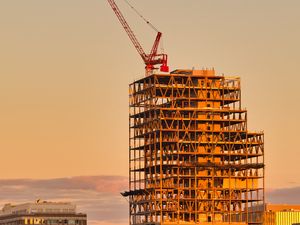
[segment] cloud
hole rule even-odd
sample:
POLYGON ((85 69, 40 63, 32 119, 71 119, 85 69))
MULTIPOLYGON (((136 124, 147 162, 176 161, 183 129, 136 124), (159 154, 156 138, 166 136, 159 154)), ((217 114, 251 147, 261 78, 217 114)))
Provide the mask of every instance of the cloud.
POLYGON ((6 203, 17 203, 32 202, 37 199, 41 199, 51 201, 63 201, 72 202, 77 205, 78 211, 83 212, 88 214, 88 220, 90 225, 100 225, 104 224, 109 225, 119 225, 128 224, 128 203, 120 194, 121 191, 127 190, 128 182, 128 178, 119 176, 82 176, 80 177, 76 177, 41 180, 35 179, 22 179, 0 180, 0 205, 4 205, 6 203))
POLYGON ((128 178, 120 176, 82 176, 80 177, 62 178, 43 180, 22 179, 8 180, 0 180, 0 186, 8 186, 11 188, 20 188, 24 187, 33 188, 39 188, 46 189, 44 188, 53 189, 62 189, 67 190, 71 189, 82 190, 92 190, 98 192, 103 192, 114 193, 119 192, 127 188, 128 178))
POLYGON ((270 190, 266 192, 267 197, 267 201, 270 203, 283 204, 300 204, 300 187, 295 187, 291 188, 286 188, 270 190))

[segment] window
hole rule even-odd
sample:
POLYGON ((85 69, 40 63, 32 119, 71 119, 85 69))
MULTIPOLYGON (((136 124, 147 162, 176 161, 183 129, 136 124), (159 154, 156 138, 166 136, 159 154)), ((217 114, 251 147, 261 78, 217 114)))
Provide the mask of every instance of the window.
POLYGON ((208 222, 212 222, 211 217, 212 216, 208 216, 208 222))

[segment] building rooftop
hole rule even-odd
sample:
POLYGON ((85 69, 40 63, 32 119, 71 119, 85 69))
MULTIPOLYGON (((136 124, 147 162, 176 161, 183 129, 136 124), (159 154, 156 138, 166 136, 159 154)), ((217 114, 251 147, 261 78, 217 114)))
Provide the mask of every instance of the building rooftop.
POLYGON ((300 205, 283 204, 268 204, 270 203, 266 204, 266 211, 271 211, 275 212, 282 211, 300 211, 300 205))
POLYGON ((62 213, 63 214, 75 214, 76 212, 76 205, 68 202, 52 202, 37 200, 36 202, 32 203, 27 203, 15 205, 9 204, 5 204, 2 210, 0 210, 0 216, 3 216, 15 214, 32 214, 41 213, 46 214, 44 213, 58 214, 62 213))

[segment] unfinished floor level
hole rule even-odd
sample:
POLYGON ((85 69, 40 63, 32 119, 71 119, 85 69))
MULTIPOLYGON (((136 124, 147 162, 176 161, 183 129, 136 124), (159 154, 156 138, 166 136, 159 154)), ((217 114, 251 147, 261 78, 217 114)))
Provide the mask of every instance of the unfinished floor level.
POLYGON ((122 194, 129 197, 130 207, 130 224, 134 225, 151 224, 194 224, 203 223, 228 224, 262 224, 261 219, 255 216, 258 212, 253 211, 255 205, 264 204, 264 138, 263 133, 248 132, 247 127, 247 111, 241 107, 241 92, 240 79, 236 77, 216 76, 214 70, 176 70, 168 74, 153 74, 130 84, 129 89, 130 108, 129 123, 130 128, 129 151, 129 191, 122 194))

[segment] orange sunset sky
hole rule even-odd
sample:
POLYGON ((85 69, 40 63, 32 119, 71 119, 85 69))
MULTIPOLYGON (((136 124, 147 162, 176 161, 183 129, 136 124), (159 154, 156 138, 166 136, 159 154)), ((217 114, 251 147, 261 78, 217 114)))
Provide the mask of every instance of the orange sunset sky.
MULTIPOLYGON (((145 75, 143 63, 108 4, 106 0, 0 0, 0 7, 0 152, 0 191, 1 203, 28 201, 38 197, 53 199, 63 199, 72 201, 78 194, 75 190, 87 190, 96 195, 90 199, 99 198, 99 205, 104 198, 102 194, 108 190, 98 183, 108 182, 108 187, 113 184, 117 186, 110 199, 115 199, 120 188, 126 188, 126 177, 128 173, 128 83, 145 75), (74 195, 66 196, 59 191, 71 180, 72 184, 79 182, 88 185, 74 188, 74 195), (60 179, 66 179, 56 187, 57 195, 46 195, 46 186, 60 179), (27 192, 17 198, 11 186, 27 186, 27 192), (38 182, 46 182, 44 187, 38 182)), ((133 4, 164 33, 164 47, 169 56, 171 70, 210 67, 214 67, 217 73, 229 76, 240 76, 242 81, 242 104, 248 111, 248 126, 251 131, 265 131, 266 185, 268 190, 287 189, 297 189, 300 185, 300 170, 298 141, 300 122, 300 74, 298 65, 300 61, 300 0, 264 0, 221 0, 215 1, 193 0, 150 0, 130 0, 133 4)), ((156 34, 125 4, 123 0, 117 2, 146 51, 150 49, 156 34)), ((95 211, 93 220, 100 224, 126 223, 126 215, 118 221, 107 219, 100 221, 95 211)), ((126 201, 119 199, 122 210, 127 214, 126 201)), ((83 202, 92 208, 91 202, 83 202)), ((111 202, 107 196, 105 201, 111 202)))

